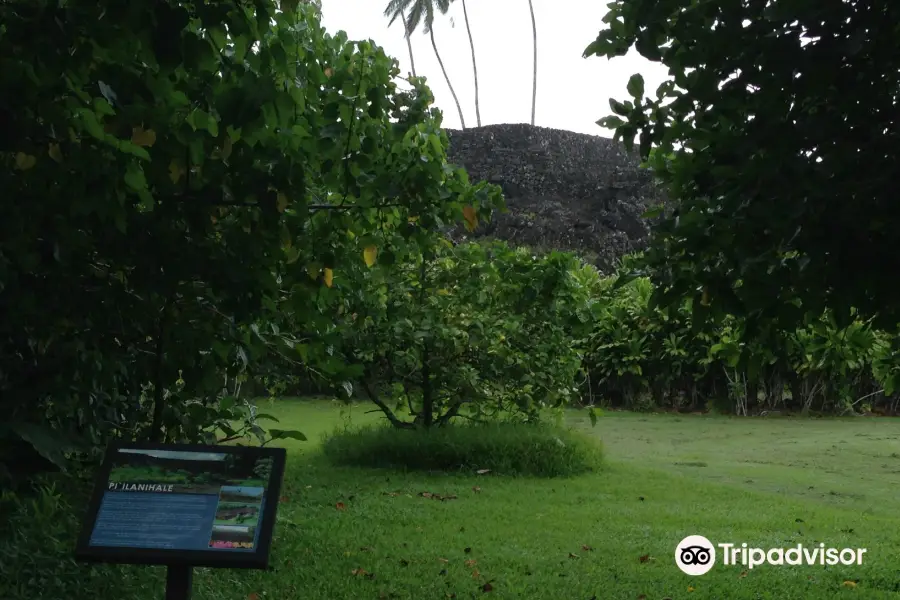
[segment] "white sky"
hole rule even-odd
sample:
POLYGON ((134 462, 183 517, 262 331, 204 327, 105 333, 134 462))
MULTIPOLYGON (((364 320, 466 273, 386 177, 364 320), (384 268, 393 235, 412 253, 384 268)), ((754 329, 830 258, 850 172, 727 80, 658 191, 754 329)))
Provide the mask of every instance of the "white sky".
MULTIPOLYGON (((595 124, 598 119, 610 114, 609 97, 627 101, 626 83, 632 74, 641 73, 645 80, 645 92, 653 97, 657 86, 667 78, 666 69, 657 63, 651 63, 635 52, 611 60, 596 57, 582 58, 583 51, 596 37, 602 26, 607 2, 595 0, 533 0, 537 27, 538 71, 537 99, 535 125, 611 137, 613 133, 595 124)), ((527 0, 468 0, 467 6, 478 66, 480 110, 483 125, 502 123, 529 123, 531 114, 532 78, 532 27, 527 0)), ((399 19, 388 29, 383 12, 388 0, 323 0, 323 23, 330 34, 344 29, 351 40, 372 39, 399 62, 402 74, 410 72, 409 55, 399 19)), ((434 30, 436 44, 462 108, 467 127, 476 126, 472 62, 461 2, 456 0, 446 16, 436 15, 434 30)), ((420 26, 412 38, 417 75, 426 77, 435 98, 435 104, 443 111, 445 128, 460 128, 459 116, 429 41, 420 26)))

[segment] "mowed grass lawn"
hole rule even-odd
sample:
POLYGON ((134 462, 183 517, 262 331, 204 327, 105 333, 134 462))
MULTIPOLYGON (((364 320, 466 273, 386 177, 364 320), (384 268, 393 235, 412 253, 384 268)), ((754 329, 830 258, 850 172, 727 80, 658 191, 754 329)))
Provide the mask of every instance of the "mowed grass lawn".
POLYGON ((356 425, 377 420, 366 404, 343 409, 335 402, 282 400, 264 408, 282 421, 280 426, 301 429, 310 442, 287 441, 288 465, 272 551, 272 571, 256 572, 197 570, 194 597, 204 599, 370 599, 515 598, 575 600, 693 598, 697 599, 900 598, 900 421, 886 418, 826 420, 738 418, 607 413, 592 429, 583 413, 571 412, 570 424, 603 439, 608 465, 600 472, 568 479, 515 478, 498 475, 412 473, 331 467, 317 451, 318 439, 349 418, 356 425), (867 548, 862 566, 721 566, 698 578, 682 574, 673 561, 677 542, 694 533, 716 542, 732 542, 761 548, 808 546, 867 548), (420 492, 458 496, 445 501, 421 497, 420 492))

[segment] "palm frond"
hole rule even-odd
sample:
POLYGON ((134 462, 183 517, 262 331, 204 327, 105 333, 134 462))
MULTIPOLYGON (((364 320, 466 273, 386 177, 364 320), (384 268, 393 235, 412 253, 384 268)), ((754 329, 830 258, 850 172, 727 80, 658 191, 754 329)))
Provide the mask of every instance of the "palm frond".
POLYGON ((434 8, 435 8, 433 0, 419 0, 423 3, 424 19, 424 25, 423 29, 425 34, 430 34, 434 23, 434 8))
POLYGON ((390 17, 389 26, 392 25, 397 18, 407 11, 408 7, 416 0, 390 0, 383 13, 385 17, 390 17))
POLYGON ((407 34, 411 34, 415 31, 422 20, 425 4, 428 0, 423 1, 419 0, 413 3, 407 16, 407 34))

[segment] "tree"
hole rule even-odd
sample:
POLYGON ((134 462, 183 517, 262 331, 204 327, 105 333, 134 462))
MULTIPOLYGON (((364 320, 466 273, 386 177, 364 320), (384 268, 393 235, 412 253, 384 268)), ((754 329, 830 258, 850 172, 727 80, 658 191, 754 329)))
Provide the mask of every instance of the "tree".
POLYGON ((762 324, 778 322, 786 329, 829 308, 843 326, 856 308, 861 317, 876 315, 878 324, 893 331, 900 319, 893 282, 900 266, 894 235, 900 226, 900 204, 892 200, 900 183, 894 156, 900 137, 897 120, 900 91, 900 53, 895 51, 900 5, 887 2, 846 2, 814 3, 798 0, 698 4, 685 1, 619 0, 604 18, 607 27, 585 51, 585 55, 622 56, 633 46, 643 57, 667 66, 673 78, 661 84, 654 98, 646 97, 640 74, 629 80, 630 101, 609 100, 614 115, 600 120, 630 146, 637 136, 640 153, 667 185, 673 204, 646 257, 647 270, 658 284, 658 301, 667 304, 691 296, 696 315, 732 313, 751 316, 753 332, 762 324))
POLYGON ((525 420, 537 420, 540 409, 564 404, 571 399, 581 356, 569 332, 576 310, 587 305, 586 291, 570 276, 577 259, 561 252, 537 257, 526 249, 513 250, 499 241, 491 244, 471 243, 456 245, 441 237, 434 237, 431 244, 413 246, 399 256, 396 269, 372 269, 367 287, 376 291, 365 303, 356 303, 346 323, 345 351, 349 361, 360 364, 359 385, 396 428, 443 426, 458 414, 478 420, 514 414, 525 420))
MULTIPOLYGON (((348 375, 330 348, 340 339, 335 314, 357 291, 352 276, 361 260, 357 245, 372 234, 402 241, 410 214, 427 224, 447 222, 461 211, 451 199, 473 193, 467 180, 446 164, 446 147, 434 141, 442 121, 429 90, 417 79, 410 91, 397 90, 397 63, 376 46, 325 33, 314 7, 290 2, 225 0, 211 4, 200 0, 119 2, 71 0, 61 7, 56 3, 0 3, 0 83, 18 91, 0 98, 0 181, 4 194, 0 237, 0 399, 5 417, 0 430, 0 468, 24 464, 25 449, 65 466, 67 453, 97 451, 111 438, 218 442, 249 432, 264 441, 263 420, 222 383, 248 376, 273 355, 285 369, 304 369, 336 384, 348 375)), ((297 432, 269 430, 269 437, 303 436, 297 432)))
POLYGON ((411 45, 410 32, 407 21, 405 15, 401 12, 400 14, 401 20, 404 30, 404 36, 407 44, 408 50, 411 66, 411 73, 414 78, 416 73, 413 50, 411 45))
POLYGON ((442 14, 446 14, 449 9, 450 0, 390 0, 384 12, 385 16, 390 17, 389 26, 401 15, 405 21, 407 29, 407 36, 411 35, 418 27, 420 23, 424 23, 424 32, 429 35, 432 47, 440 66, 446 82, 453 98, 459 115, 462 129, 465 129, 465 122, 461 106, 443 63, 436 45, 433 32, 434 16, 435 9, 439 10, 442 14))
POLYGON ((532 101, 531 124, 533 127, 535 124, 536 98, 537 86, 536 82, 537 72, 537 57, 536 34, 536 22, 533 7, 533 0, 528 0, 533 30, 533 80, 532 101))
POLYGON ((481 127, 479 92, 477 68, 474 45, 473 39, 470 26, 467 12, 467 8, 465 0, 462 0, 462 4, 467 32, 469 40, 472 59, 474 81, 475 99, 476 119, 478 127, 481 127))

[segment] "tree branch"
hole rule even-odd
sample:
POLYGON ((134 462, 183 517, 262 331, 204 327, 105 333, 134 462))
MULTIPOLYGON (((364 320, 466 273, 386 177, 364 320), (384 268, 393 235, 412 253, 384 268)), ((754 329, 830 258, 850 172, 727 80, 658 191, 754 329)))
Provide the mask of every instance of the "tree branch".
POLYGON ((402 421, 396 417, 389 407, 382 401, 378 397, 372 389, 367 379, 363 379, 362 385, 367 395, 371 401, 379 407, 393 426, 402 429, 413 429, 416 427, 411 423, 402 421))

